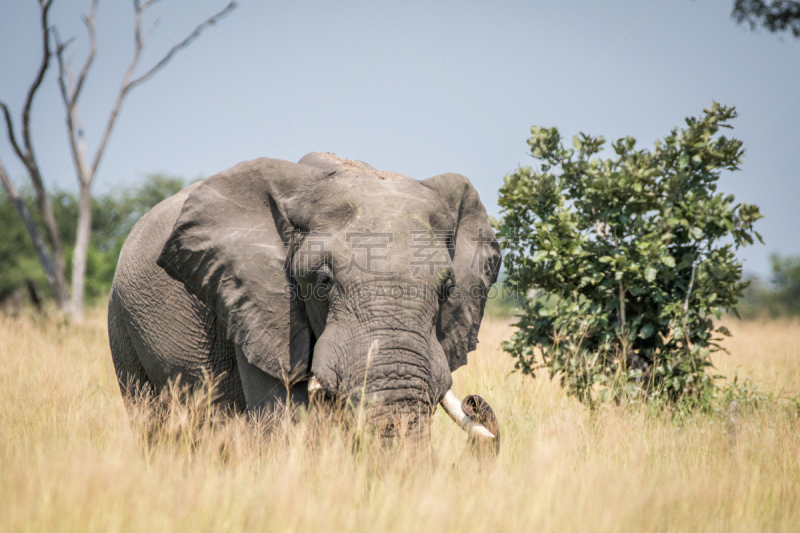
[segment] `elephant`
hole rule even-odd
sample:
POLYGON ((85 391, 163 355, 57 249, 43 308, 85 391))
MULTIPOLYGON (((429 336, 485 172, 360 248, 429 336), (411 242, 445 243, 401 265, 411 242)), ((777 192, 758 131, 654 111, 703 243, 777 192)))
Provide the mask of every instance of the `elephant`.
MULTIPOLYGON (((404 426, 429 435, 431 417, 438 404, 474 439, 498 439, 495 415, 480 417, 453 393, 451 372, 467 363, 467 353, 475 350, 489 287, 497 281, 501 253, 485 209, 473 185, 462 174, 446 173, 420 181, 328 153, 314 152, 295 162, 266 158, 247 161, 190 186, 157 205, 136 223, 121 251, 109 299, 108 328, 112 357, 120 389, 128 399, 146 387, 157 393, 179 376, 183 383, 199 384, 208 371, 220 377, 217 403, 244 413, 310 404, 311 397, 368 405, 367 418, 373 426, 400 415, 410 422, 404 426)), ((400 430, 388 423, 387 435, 400 430)))

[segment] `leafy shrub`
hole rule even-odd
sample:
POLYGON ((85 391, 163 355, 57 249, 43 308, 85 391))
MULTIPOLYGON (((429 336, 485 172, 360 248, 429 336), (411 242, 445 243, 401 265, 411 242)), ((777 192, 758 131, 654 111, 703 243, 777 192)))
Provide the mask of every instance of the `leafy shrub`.
POLYGON ((529 143, 532 156, 542 161, 539 170, 524 166, 506 177, 499 198, 504 219, 495 226, 506 252, 505 265, 511 283, 524 295, 536 287, 555 297, 555 305, 543 305, 541 299, 526 300, 513 338, 503 348, 517 359, 516 368, 528 375, 543 366, 582 401, 632 396, 677 398, 702 392, 713 383, 706 373, 712 353, 721 349, 717 334, 730 335, 723 325, 715 328, 713 318, 734 307, 747 283, 742 281, 742 267, 734 254, 735 249, 761 239, 752 224, 762 216, 757 206, 734 203, 734 196, 716 192, 722 170, 738 170, 743 151, 741 141, 716 134, 736 116, 735 109, 714 103, 701 118, 686 118, 686 129, 675 129, 651 150, 636 150, 633 137, 622 138, 611 144, 616 157, 596 158, 606 140, 581 133, 573 138, 574 149, 564 149, 558 130, 533 127, 529 143), (536 349, 541 353, 542 362, 537 362, 536 349))

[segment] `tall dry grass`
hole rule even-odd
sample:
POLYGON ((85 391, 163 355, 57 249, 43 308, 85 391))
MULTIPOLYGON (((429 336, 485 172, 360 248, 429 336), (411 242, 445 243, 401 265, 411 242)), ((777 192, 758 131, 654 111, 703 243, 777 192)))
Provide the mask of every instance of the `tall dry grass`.
MULTIPOLYGON (((534 380, 510 372, 513 362, 497 347, 512 331, 502 320, 490 320, 483 325, 479 351, 471 355, 470 365, 454 373, 454 388, 459 394, 480 393, 491 403, 503 425, 503 448, 497 462, 480 464, 464 453, 466 437, 438 410, 431 429, 434 462, 368 447, 355 453, 344 429, 303 421, 280 424, 270 433, 244 419, 208 420, 199 405, 172 409, 161 439, 145 439, 129 422, 114 378, 102 309, 94 309, 83 326, 64 326, 51 319, 0 317, 0 531, 471 531, 793 531, 800 530, 800 421, 780 406, 740 413, 738 423, 719 416, 693 416, 679 423, 640 406, 605 406, 591 413, 542 376, 534 380)), ((800 391, 800 324, 768 322, 731 324, 735 337, 726 344, 733 354, 718 357, 718 368, 725 374, 751 375, 764 388, 800 391)))

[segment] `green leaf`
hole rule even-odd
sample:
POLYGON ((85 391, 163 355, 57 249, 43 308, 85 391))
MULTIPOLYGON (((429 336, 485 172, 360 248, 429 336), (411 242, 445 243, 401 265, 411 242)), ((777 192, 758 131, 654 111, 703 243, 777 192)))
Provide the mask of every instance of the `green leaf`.
POLYGON ((670 255, 666 255, 661 258, 662 263, 668 267, 673 268, 676 266, 675 258, 670 255))
POLYGON ((655 330, 655 329, 652 324, 648 323, 642 327, 641 332, 640 331, 642 339, 647 339, 651 337, 655 330))
POLYGON ((653 267, 648 267, 645 271, 645 278, 647 281, 652 283, 655 280, 657 273, 656 269, 652 268, 653 267))

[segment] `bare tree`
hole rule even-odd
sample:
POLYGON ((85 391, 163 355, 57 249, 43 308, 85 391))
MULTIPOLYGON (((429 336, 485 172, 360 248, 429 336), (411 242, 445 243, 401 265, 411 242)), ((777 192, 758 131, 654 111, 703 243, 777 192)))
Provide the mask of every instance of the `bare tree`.
MULTIPOLYGON (((231 1, 224 9, 201 23, 184 39, 175 45, 153 66, 143 73, 136 75, 146 39, 142 32, 142 20, 148 8, 159 0, 134 0, 134 54, 121 83, 98 146, 93 156, 88 153, 80 113, 79 100, 95 58, 97 48, 95 22, 98 0, 93 0, 89 15, 82 18, 88 33, 90 50, 76 77, 64 55, 72 40, 61 42, 57 31, 48 27, 47 14, 53 0, 39 0, 42 16, 42 33, 44 45, 44 58, 39 73, 30 90, 22 115, 24 150, 20 149, 13 130, 13 125, 7 105, 1 103, 5 114, 9 137, 17 155, 26 166, 37 193, 38 208, 42 213, 54 253, 52 287, 60 306, 64 307, 67 300, 62 249, 52 211, 47 202, 47 197, 30 141, 30 112, 33 96, 44 78, 52 53, 50 49, 50 32, 54 33, 56 44, 55 52, 59 68, 58 83, 65 108, 68 137, 79 187, 79 208, 76 237, 72 266, 72 294, 68 311, 78 320, 82 319, 86 261, 91 235, 91 187, 124 101, 132 89, 149 79, 169 62, 177 52, 199 37, 204 30, 220 20, 237 6, 231 1), (63 292, 58 292, 58 287, 63 287, 63 292)), ((43 245, 39 254, 43 266, 47 272, 47 250, 43 245)), ((35 244, 36 226, 28 229, 35 244)), ((12 197, 13 183, 9 189, 4 178, 3 185, 12 197)))
POLYGON ((52 252, 52 258, 28 210, 3 167, 0 173, 0 177, 4 188, 11 198, 24 222, 36 249, 39 260, 46 274, 57 305, 61 309, 65 308, 68 300, 62 243, 51 205, 45 189, 32 143, 30 123, 33 100, 42 83, 49 66, 51 56, 50 29, 47 17, 53 0, 39 0, 41 29, 43 44, 43 57, 35 78, 30 87, 21 114, 22 136, 21 141, 16 135, 9 107, 0 100, 0 107, 3 111, 8 137, 14 151, 28 172, 35 192, 37 207, 42 217, 46 233, 52 252))

